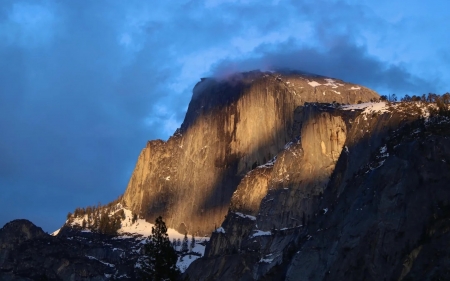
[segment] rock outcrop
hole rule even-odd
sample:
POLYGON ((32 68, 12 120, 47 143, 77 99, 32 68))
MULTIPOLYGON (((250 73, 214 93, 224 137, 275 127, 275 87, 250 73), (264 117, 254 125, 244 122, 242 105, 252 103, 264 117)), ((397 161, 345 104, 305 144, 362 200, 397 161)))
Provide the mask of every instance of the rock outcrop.
MULTIPOLYGON (((168 226, 192 233, 211 234, 204 257, 195 260, 184 274, 193 280, 450 280, 450 187, 450 112, 448 104, 435 105, 422 102, 373 102, 354 104, 360 101, 378 100, 377 94, 363 87, 324 77, 295 73, 286 74, 251 72, 233 76, 226 80, 204 79, 196 85, 186 117, 180 129, 166 142, 160 140, 150 141, 141 153, 121 203, 152 222, 156 216, 163 215, 168 226)), ((139 267, 140 239, 124 239, 93 233, 86 233, 69 223, 63 227, 57 237, 50 236, 26 220, 16 220, 0 229, 0 280, 80 280, 137 279, 135 267, 139 267)))
POLYGON ((46 236, 42 229, 36 226, 29 221, 23 219, 19 219, 10 222, 5 225, 0 231, 0 264, 4 263, 10 252, 19 245, 25 241, 46 236))
MULTIPOLYGON (((295 110, 306 102, 349 103, 363 102, 380 98, 376 93, 364 87, 320 76, 295 73, 281 74, 255 71, 236 75, 222 81, 212 78, 203 79, 195 86, 186 117, 180 129, 166 142, 160 140, 150 141, 141 153, 124 195, 124 203, 135 212, 152 221, 160 214, 164 217, 169 227, 186 230, 190 233, 208 234, 221 223, 228 210, 233 194, 246 173, 270 160, 282 150, 285 144, 299 135, 299 127, 308 112, 294 114, 295 110)), ((326 169, 331 173, 332 163, 336 161, 345 134, 333 132, 332 141, 327 140, 330 136, 329 131, 314 132, 317 125, 312 123, 302 129, 311 131, 310 138, 321 137, 325 140, 306 150, 315 156, 305 155, 309 162, 301 169, 326 169), (317 150, 327 162, 316 165, 315 159, 317 150)), ((339 126, 338 130, 345 129, 340 118, 326 115, 321 120, 330 126, 339 126)), ((325 187, 326 181, 325 176, 311 184, 317 192, 325 187)), ((248 208, 256 210, 260 202, 257 194, 248 208)), ((296 181, 306 180, 302 174, 291 180, 296 181)), ((270 213, 271 206, 267 205, 266 212, 270 213)), ((317 170, 311 170, 311 179, 317 170)), ((260 180, 264 186, 263 175, 260 180)), ((296 192, 292 187, 290 192, 296 192)))
POLYGON ((17 220, 10 222, 0 229, 0 280, 10 281, 15 280, 88 280, 96 281, 105 280, 124 280, 137 279, 135 272, 135 265, 139 256, 137 252, 141 247, 140 240, 130 239, 114 239, 114 237, 92 233, 85 233, 69 228, 62 229, 58 236, 54 237, 45 233, 38 227, 26 220, 17 220))
POLYGON ((213 233, 204 258, 195 261, 186 272, 194 280, 444 280, 450 279, 448 242, 450 225, 450 190, 447 185, 450 179, 450 119, 444 116, 428 117, 427 106, 420 103, 408 103, 389 105, 378 103, 351 108, 331 107, 327 105, 311 104, 302 108, 301 136, 279 153, 275 162, 257 168, 246 175, 232 198, 228 214, 219 229, 213 233), (258 194, 250 197, 248 192, 258 194))

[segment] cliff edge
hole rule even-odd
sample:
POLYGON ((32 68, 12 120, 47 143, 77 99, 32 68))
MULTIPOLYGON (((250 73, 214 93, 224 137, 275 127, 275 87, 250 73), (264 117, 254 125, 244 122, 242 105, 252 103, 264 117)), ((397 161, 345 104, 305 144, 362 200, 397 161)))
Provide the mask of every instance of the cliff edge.
MULTIPOLYGON (((295 116, 294 111, 303 106, 306 102, 341 103, 350 104, 378 99, 378 94, 364 87, 339 80, 315 75, 296 73, 276 73, 254 71, 234 75, 225 80, 210 78, 203 79, 194 87, 193 94, 185 119, 180 129, 166 142, 159 140, 149 141, 141 153, 124 195, 123 203, 136 213, 151 221, 161 214, 170 228, 185 229, 190 233, 199 234, 210 234, 222 221, 227 212, 234 192, 246 173, 258 166, 267 162, 280 152, 288 142, 298 136, 303 117, 299 115, 295 116)), ((329 157, 336 158, 334 145, 341 145, 334 142, 333 147, 328 147, 329 157)))

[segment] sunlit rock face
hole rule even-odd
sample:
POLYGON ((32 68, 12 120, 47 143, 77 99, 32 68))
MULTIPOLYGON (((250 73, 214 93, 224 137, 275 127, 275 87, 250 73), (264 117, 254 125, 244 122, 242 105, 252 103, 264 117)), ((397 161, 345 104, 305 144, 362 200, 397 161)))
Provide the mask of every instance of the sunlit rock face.
MULTIPOLYGON (((169 227, 180 228, 186 227, 189 233, 209 234, 214 228, 221 224, 228 210, 232 196, 245 174, 256 167, 267 162, 280 152, 287 143, 299 135, 301 127, 310 139, 302 141, 303 154, 306 160, 303 169, 307 170, 313 175, 317 169, 331 169, 330 165, 335 162, 345 139, 345 126, 340 119, 325 114, 319 119, 321 123, 299 126, 311 111, 293 113, 306 102, 349 103, 363 102, 379 98, 376 93, 364 87, 325 77, 295 73, 285 74, 254 71, 235 75, 222 80, 211 78, 204 79, 195 86, 186 116, 181 128, 166 142, 159 140, 148 142, 138 159, 136 166, 124 195, 124 203, 135 212, 141 214, 152 222, 159 214, 164 217, 169 227), (328 132, 330 127, 339 126, 338 132, 328 132)), ((262 190, 251 198, 250 209, 255 210, 259 207, 261 196, 266 196, 266 191, 262 190)), ((326 182, 325 177, 316 179, 311 185, 314 192, 318 192, 326 182)), ((304 175, 299 176, 291 179, 298 182, 304 175)), ((267 212, 273 214, 271 206, 266 207, 267 212)), ((265 178, 260 178, 261 186, 265 185, 265 178)))
POLYGON ((278 154, 276 159, 247 173, 232 196, 229 211, 219 229, 213 232, 205 253, 205 258, 192 263, 186 272, 193 280, 434 280, 446 280, 450 278, 450 263, 448 245, 450 234, 450 191, 448 187, 450 155, 450 119, 447 112, 430 118, 431 105, 420 103, 400 103, 392 104, 381 102, 362 105, 331 107, 327 104, 308 104, 295 111, 299 135, 278 154))
POLYGON ((258 225, 263 229, 294 227, 304 224, 307 219, 314 215, 313 206, 316 202, 312 198, 317 199, 324 191, 328 183, 345 143, 347 131, 346 125, 342 118, 329 112, 320 111, 313 106, 303 108, 303 123, 300 136, 297 142, 290 145, 286 150, 279 154, 273 169, 269 192, 262 201, 258 215, 258 225))
POLYGON ((285 146, 285 150, 278 154, 276 161, 259 167, 245 176, 238 187, 231 200, 231 211, 244 213, 266 218, 259 223, 262 228, 278 227, 282 225, 286 227, 300 224, 304 216, 309 216, 310 212, 306 208, 307 204, 301 198, 308 199, 322 193, 328 182, 337 160, 344 146, 347 132, 346 124, 341 117, 330 112, 318 110, 315 106, 307 106, 296 111, 296 120, 302 120, 301 130, 295 138, 285 146), (271 222, 267 226, 265 222, 271 222))
POLYGON ((255 229, 266 230, 298 227, 304 225, 314 216, 315 208, 329 181, 346 140, 347 126, 338 111, 332 107, 318 107, 312 104, 307 104, 295 111, 295 119, 300 121, 300 129, 294 139, 285 145, 284 150, 280 152, 274 160, 251 171, 244 177, 232 197, 229 212, 222 226, 228 235, 213 235, 206 256, 213 256, 238 251, 242 245, 243 238, 247 238, 255 229), (254 216, 255 220, 244 220, 234 214, 242 214, 254 216))

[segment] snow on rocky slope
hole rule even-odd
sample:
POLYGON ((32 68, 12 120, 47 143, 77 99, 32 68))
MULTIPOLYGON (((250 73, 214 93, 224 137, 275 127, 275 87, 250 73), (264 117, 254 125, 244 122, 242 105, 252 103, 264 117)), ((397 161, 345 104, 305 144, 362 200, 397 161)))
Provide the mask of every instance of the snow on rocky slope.
MULTIPOLYGON (((115 214, 123 210, 126 218, 122 220, 121 225, 117 232, 118 236, 112 239, 135 239, 141 246, 147 242, 148 236, 152 234, 152 228, 154 224, 148 222, 144 219, 139 218, 133 223, 133 212, 125 208, 119 203, 114 211, 110 211, 108 215, 111 217, 115 214)), ((177 263, 178 267, 183 273, 192 262, 204 255, 205 247, 206 243, 209 241, 209 237, 204 237, 196 236, 194 238, 196 242, 190 253, 182 253, 181 245, 174 246, 179 256, 177 263)), ((71 221, 67 220, 65 225, 80 229, 83 224, 83 220, 87 221, 87 215, 80 217, 71 218, 71 221)), ((171 242, 175 240, 179 240, 182 242, 185 236, 184 234, 180 233, 174 229, 168 228, 167 232, 171 242)), ((82 228, 80 232, 91 232, 90 228, 82 228)), ((59 228, 50 235, 56 236, 60 232, 59 228)), ((191 243, 192 236, 188 235, 188 244, 191 243)))

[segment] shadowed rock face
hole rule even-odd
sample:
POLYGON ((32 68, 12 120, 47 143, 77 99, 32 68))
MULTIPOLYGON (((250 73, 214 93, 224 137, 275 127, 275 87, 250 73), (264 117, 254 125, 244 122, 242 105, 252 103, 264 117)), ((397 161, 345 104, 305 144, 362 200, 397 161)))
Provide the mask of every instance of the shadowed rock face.
POLYGON ((46 236, 42 229, 36 226, 29 221, 22 219, 18 219, 20 220, 15 220, 8 223, 0 230, 0 265, 4 262, 11 250, 12 250, 17 246, 26 241, 31 239, 38 238, 46 236))
MULTIPOLYGON (((376 93, 366 88, 334 79, 311 75, 266 73, 256 71, 235 75, 226 80, 218 81, 212 78, 203 79, 195 86, 187 114, 181 128, 166 142, 158 140, 149 142, 140 155, 124 196, 124 203, 135 212, 141 214, 152 222, 159 215, 164 216, 169 227, 179 228, 184 223, 189 233, 208 234, 221 223, 228 210, 231 198, 239 183, 245 174, 257 166, 266 163, 281 151, 286 143, 299 135, 298 131, 303 115, 294 115, 294 111, 306 102, 325 102, 354 103, 379 98, 376 93)), ((325 168, 329 169, 329 163, 336 161, 338 147, 344 139, 339 139, 339 134, 335 142, 318 142, 316 146, 307 149, 313 153, 317 150, 328 160, 325 168)), ((324 116, 322 125, 333 126, 337 124, 344 129, 342 122, 332 117, 324 116)), ((318 136, 328 138, 330 133, 319 130, 318 135, 311 133, 312 138, 318 136)), ((315 131, 317 125, 311 124, 308 130, 315 131)), ((323 179, 315 185, 326 184, 323 179)), ((314 162, 315 157, 305 156, 314 162)))
POLYGON ((113 277, 117 280, 136 280, 135 266, 138 256, 135 250, 140 248, 140 240, 130 239, 113 239, 109 236, 91 233, 84 233, 65 227, 56 238, 45 233, 41 229, 27 220, 13 220, 0 229, 0 281, 19 280, 90 280, 94 281, 109 280, 113 277))
POLYGON ((42 237, 47 235, 41 228, 36 226, 28 220, 22 219, 17 219, 5 224, 0 233, 0 247, 4 248, 8 247, 12 248, 17 245, 27 240, 42 237))
POLYGON ((331 108, 327 105, 310 105, 295 113, 302 114, 301 136, 279 153, 275 165, 265 165, 250 172, 242 180, 232 198, 229 211, 222 225, 223 232, 213 232, 204 258, 196 261, 188 268, 187 273, 194 280, 417 280, 450 280, 449 240, 450 218, 450 166, 450 119, 444 116, 438 116, 425 120, 418 113, 416 105, 407 103, 393 106, 384 112, 363 113, 359 110, 351 111, 331 108), (311 130, 311 123, 320 127, 311 130))

